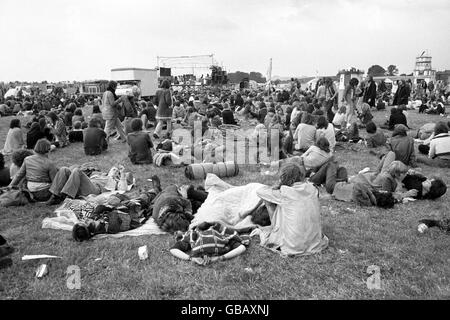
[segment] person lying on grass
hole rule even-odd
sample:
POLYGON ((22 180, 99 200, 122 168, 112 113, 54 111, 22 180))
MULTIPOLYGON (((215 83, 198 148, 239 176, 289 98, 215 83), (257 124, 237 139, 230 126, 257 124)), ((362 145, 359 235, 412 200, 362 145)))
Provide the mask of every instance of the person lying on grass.
POLYGON ((250 233, 251 228, 242 229, 238 231, 217 222, 213 223, 204 222, 185 233, 181 232, 176 232, 176 242, 169 251, 175 257, 183 260, 192 261, 200 265, 206 265, 212 262, 228 260, 240 255, 245 252, 250 241, 250 237, 244 233, 250 233))
POLYGON ((429 146, 425 145, 419 145, 419 151, 422 153, 428 153, 428 157, 426 156, 419 155, 417 161, 428 165, 433 167, 437 167, 450 168, 450 137, 448 123, 444 121, 441 121, 436 124, 433 135, 429 142, 429 146))

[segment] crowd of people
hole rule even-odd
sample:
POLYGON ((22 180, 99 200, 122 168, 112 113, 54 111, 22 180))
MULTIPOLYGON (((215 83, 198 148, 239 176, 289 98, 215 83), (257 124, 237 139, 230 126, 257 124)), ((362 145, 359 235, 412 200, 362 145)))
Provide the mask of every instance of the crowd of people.
MULTIPOLYGON (((127 144, 130 162, 139 165, 152 165, 155 155, 170 139, 174 128, 182 127, 193 131, 195 124, 200 122, 203 134, 210 129, 218 129, 224 126, 253 126, 254 131, 250 138, 259 140, 264 133, 268 140, 269 152, 276 149, 271 138, 275 131, 279 138, 279 162, 282 166, 280 182, 274 189, 282 191, 261 197, 266 203, 265 220, 274 223, 276 207, 289 208, 292 216, 292 203, 283 203, 275 197, 292 192, 288 188, 303 188, 307 185, 323 186, 334 199, 387 208, 410 199, 436 199, 445 194, 447 187, 441 177, 423 177, 418 169, 418 163, 439 167, 450 168, 450 123, 443 119, 434 123, 427 137, 419 136, 420 131, 412 138, 407 110, 417 109, 421 112, 446 115, 444 103, 450 98, 429 82, 426 89, 420 85, 413 91, 410 83, 401 80, 395 93, 391 93, 382 82, 377 85, 370 75, 364 82, 352 77, 339 100, 338 89, 330 77, 317 82, 316 88, 303 90, 300 83, 293 81, 290 89, 268 92, 262 89, 243 90, 223 89, 213 87, 175 91, 168 80, 163 81, 154 98, 150 100, 140 99, 139 90, 135 87, 131 96, 116 96, 117 83, 111 80, 102 97, 86 98, 82 96, 62 97, 50 96, 26 97, 21 100, 11 98, 0 104, 0 114, 4 116, 13 115, 0 158, 0 187, 23 188, 31 201, 46 201, 48 205, 56 205, 65 200, 105 192, 105 182, 95 180, 77 167, 57 167, 47 154, 79 142, 87 156, 99 155, 107 150, 109 145, 114 142, 127 144), (345 148, 346 143, 360 143, 381 160, 378 168, 360 171, 356 176, 348 176, 347 169, 337 162, 335 155, 340 146, 345 148), (392 105, 387 123, 374 123, 372 111, 383 109, 392 105), (417 154, 414 138, 421 139, 417 154), (368 134, 363 137, 359 135, 359 129, 365 129, 368 134), (388 138, 383 129, 393 131, 388 138), (6 158, 12 159, 10 165, 6 165, 6 158), (291 172, 294 176, 288 177, 285 172, 291 172)), ((220 250, 220 255, 228 254, 230 258, 245 251, 246 242, 241 230, 225 229, 219 224, 206 224, 188 232, 187 227, 194 214, 192 205, 199 207, 208 195, 202 189, 186 203, 179 188, 167 190, 155 187, 150 198, 151 214, 163 229, 171 232, 178 231, 191 233, 177 236, 178 241, 171 251, 177 257, 187 260, 191 257, 183 253, 193 248, 192 236, 201 237, 206 233, 230 242, 229 250, 220 250), (183 218, 173 212, 168 215, 163 211, 174 205, 183 218), (167 202, 155 204, 162 199, 167 202)))

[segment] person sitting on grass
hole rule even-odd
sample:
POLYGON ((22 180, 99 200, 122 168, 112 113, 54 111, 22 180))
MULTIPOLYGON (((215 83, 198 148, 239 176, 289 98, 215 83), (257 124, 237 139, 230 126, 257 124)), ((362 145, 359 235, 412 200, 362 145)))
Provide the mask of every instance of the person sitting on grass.
POLYGON ((128 156, 133 164, 152 164, 153 160, 151 149, 154 147, 151 139, 148 133, 142 131, 143 124, 141 119, 136 118, 131 121, 131 128, 132 132, 127 135, 129 147, 130 147, 128 156))
POLYGON ((34 150, 35 154, 31 156, 26 157, 21 167, 10 184, 9 187, 17 187, 25 178, 27 182, 27 188, 31 193, 35 201, 46 201, 52 196, 49 190, 58 170, 55 164, 47 157, 51 149, 51 143, 46 139, 40 139, 36 144, 34 150))
POLYGON ((313 120, 311 114, 307 113, 304 113, 300 124, 296 128, 293 137, 293 139, 297 141, 295 145, 295 149, 303 152, 309 149, 315 142, 316 128, 313 124, 313 120))
POLYGON ((391 114, 389 119, 387 123, 387 125, 381 126, 383 129, 394 130, 395 126, 399 124, 403 124, 404 126, 408 128, 407 121, 405 114, 399 108, 395 107, 394 106, 391 110, 391 114))
MULTIPOLYGON (((234 125, 236 125, 237 124, 234 118, 234 114, 230 107, 230 105, 226 102, 223 104, 224 108, 222 112, 222 120, 223 124, 234 125)), ((258 119, 259 121, 259 118, 258 119)))
POLYGON ((82 113, 82 109, 78 108, 79 109, 76 109, 72 118, 71 122, 73 126, 74 126, 76 122, 84 123, 85 121, 84 117, 82 113))
POLYGON ((370 121, 373 119, 373 115, 371 113, 369 104, 365 103, 364 102, 361 106, 361 111, 358 115, 359 120, 360 119, 362 126, 363 127, 365 127, 369 121, 370 121))
POLYGON ((334 116, 332 123, 336 129, 341 129, 345 128, 346 112, 346 108, 345 106, 341 106, 339 109, 339 110, 334 116))
POLYGON ((91 117, 91 119, 95 119, 99 120, 102 130, 105 126, 105 122, 103 118, 102 114, 98 105, 94 105, 93 107, 93 111, 91 117))
POLYGON ((50 126, 49 128, 46 121, 46 120, 44 116, 39 116, 41 117, 34 119, 37 121, 33 121, 31 125, 29 130, 26 135, 26 139, 27 149, 34 149, 35 146, 38 140, 45 138, 50 142, 54 140, 54 136, 51 132, 50 126))
POLYGON ((186 111, 184 107, 181 103, 182 102, 178 101, 176 102, 172 112, 172 119, 177 123, 181 123, 185 117, 186 115, 186 111))
POLYGON ((73 143, 78 142, 83 142, 83 136, 82 123, 79 121, 77 121, 73 123, 73 130, 69 131, 68 138, 69 136, 69 142, 73 143))
POLYGON ((374 148, 386 145, 386 141, 387 141, 386 137, 382 131, 381 130, 377 130, 377 127, 375 123, 371 121, 369 121, 366 125, 366 130, 368 134, 367 138, 365 140, 366 146, 369 148, 374 148))
POLYGON ((326 138, 328 140, 330 147, 331 152, 334 152, 336 141, 334 127, 332 124, 329 124, 327 118, 324 116, 319 116, 317 123, 317 129, 315 135, 315 140, 322 136, 326 138))
POLYGON ((17 150, 21 149, 25 146, 23 138, 23 134, 21 128, 21 123, 19 119, 12 119, 10 123, 10 128, 8 131, 3 149, 1 152, 6 155, 6 154, 10 154, 17 150))
POLYGON ((210 127, 213 128, 217 128, 222 125, 221 117, 215 112, 212 110, 208 110, 207 113, 207 117, 209 124, 210 127))
POLYGON ((321 166, 329 159, 332 155, 330 148, 330 145, 328 141, 324 136, 320 136, 316 142, 316 144, 310 147, 305 153, 300 156, 300 163, 305 167, 306 171, 312 170, 321 166))
POLYGON ((0 153, 0 187, 4 187, 9 185, 11 181, 10 172, 9 168, 5 167, 5 162, 4 157, 2 153, 0 153))
POLYGON ((146 130, 146 129, 154 127, 156 122, 156 113, 157 111, 154 105, 150 100, 148 103, 147 101, 143 107, 143 108, 139 115, 139 116, 143 122, 143 129, 146 130))
POLYGON ((345 167, 339 166, 338 162, 335 159, 333 155, 321 166, 319 168, 315 168, 315 172, 310 176, 309 181, 317 186, 323 185, 328 193, 332 194, 335 186, 337 182, 344 182, 348 181, 348 176, 347 171, 345 167))
POLYGON ((84 130, 84 150, 86 155, 99 155, 108 148, 108 144, 106 140, 106 133, 101 128, 101 122, 97 119, 94 118, 90 120, 88 128, 84 130))
POLYGON ((426 153, 428 150, 428 157, 421 155, 417 156, 417 161, 428 165, 434 167, 450 168, 450 138, 449 129, 447 123, 443 121, 439 121, 435 126, 434 135, 430 140, 429 146, 425 145, 420 145, 419 149, 422 153, 426 153))
POLYGON ((395 153, 395 160, 398 160, 402 162, 406 165, 414 167, 416 166, 416 159, 414 145, 414 140, 412 137, 408 136, 407 132, 408 128, 401 124, 395 126, 392 137, 388 143, 389 149, 395 153))
POLYGON ((53 133, 55 137, 55 141, 54 145, 56 145, 56 147, 62 148, 68 145, 67 133, 66 128, 64 121, 60 118, 59 118, 55 112, 49 112, 47 116, 49 120, 50 124, 52 128, 52 133, 53 133))
POLYGON ((445 108, 443 104, 443 100, 440 98, 438 99, 437 99, 436 103, 431 104, 430 108, 426 111, 424 111, 428 114, 435 114, 444 115, 445 113, 445 108))
POLYGON ((26 149, 22 149, 15 151, 11 156, 11 160, 12 162, 9 169, 10 171, 10 176, 12 180, 21 167, 25 158, 34 154, 33 151, 26 149))
POLYGON ((320 220, 320 207, 317 188, 310 183, 304 181, 305 177, 305 169, 295 163, 287 163, 281 166, 279 180, 275 187, 266 186, 257 190, 257 194, 265 205, 271 222, 270 226, 258 230, 262 230, 259 234, 262 246, 269 248, 284 255, 305 255, 318 253, 325 249, 328 245, 328 239, 322 232, 322 228, 320 220))

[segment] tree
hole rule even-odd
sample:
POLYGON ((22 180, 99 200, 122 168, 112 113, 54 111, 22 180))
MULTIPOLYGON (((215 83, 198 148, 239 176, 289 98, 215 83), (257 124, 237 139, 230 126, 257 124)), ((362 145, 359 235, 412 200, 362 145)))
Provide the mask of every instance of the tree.
POLYGON ((382 66, 378 65, 372 65, 368 70, 367 74, 375 77, 378 76, 384 76, 386 73, 386 71, 382 66))
POLYGON ((389 65, 387 68, 387 70, 386 75, 391 76, 397 75, 399 72, 398 68, 396 67, 398 66, 393 65, 389 65))
POLYGON ((266 82, 266 78, 262 76, 262 74, 258 72, 250 72, 249 76, 249 80, 253 80, 257 82, 258 83, 264 83, 266 82))
POLYGON ((241 71, 236 71, 236 72, 228 74, 229 81, 232 83, 236 83, 237 84, 244 80, 244 78, 249 78, 249 74, 241 71))
POLYGON ((247 78, 249 80, 253 80, 259 83, 264 83, 266 82, 266 78, 262 76, 262 74, 258 72, 252 72, 248 73, 240 71, 236 71, 236 72, 228 74, 228 78, 231 83, 239 83, 245 79, 247 78))

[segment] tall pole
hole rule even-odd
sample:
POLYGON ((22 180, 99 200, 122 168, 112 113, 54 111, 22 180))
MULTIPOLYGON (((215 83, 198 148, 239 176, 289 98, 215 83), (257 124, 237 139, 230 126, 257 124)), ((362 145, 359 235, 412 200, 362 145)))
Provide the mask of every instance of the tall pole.
POLYGON ((271 90, 271 82, 272 66, 272 58, 270 58, 270 61, 269 68, 267 76, 268 76, 269 94, 270 96, 271 90))

